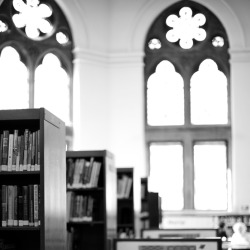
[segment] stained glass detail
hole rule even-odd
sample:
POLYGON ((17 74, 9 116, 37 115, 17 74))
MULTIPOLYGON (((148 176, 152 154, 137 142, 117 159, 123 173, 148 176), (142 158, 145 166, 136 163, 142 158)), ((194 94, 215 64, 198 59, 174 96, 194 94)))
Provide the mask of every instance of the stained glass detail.
POLYGON ((152 50, 156 49, 160 49, 161 47, 161 43, 159 39, 154 38, 150 40, 148 44, 148 47, 152 50))
POLYGON ((161 208, 164 210, 179 210, 183 209, 184 204, 183 187, 183 147, 181 143, 175 142, 177 143, 152 143, 150 146, 150 174, 148 182, 148 188, 150 192, 157 192, 161 198, 161 208))
POLYGON ((179 39, 179 44, 181 48, 185 49, 189 49, 192 48, 193 44, 193 39, 197 40, 198 41, 203 41, 206 37, 206 31, 202 28, 199 27, 204 25, 206 21, 206 17, 203 14, 199 13, 192 17, 193 12, 191 8, 187 7, 184 7, 180 9, 179 13, 179 17, 176 15, 172 14, 167 17, 166 22, 167 25, 172 28, 166 33, 166 37, 169 42, 174 43, 178 41, 179 39))
POLYGON ((53 28, 52 23, 51 25, 50 21, 46 19, 52 15, 52 10, 48 5, 44 4, 40 4, 40 0, 26 0, 26 3, 21 0, 13 0, 13 5, 14 9, 19 13, 13 15, 12 19, 17 28, 24 28, 25 32, 28 37, 33 39, 42 36, 42 34, 47 34, 51 32, 53 28))
POLYGON ((195 192, 194 199, 195 209, 202 210, 227 210, 227 196, 228 198, 227 189, 227 148, 225 142, 200 142, 194 144, 194 173, 195 177, 194 186, 195 192))
POLYGON ((183 79, 180 74, 175 71, 173 64, 166 60, 160 62, 156 68, 156 71, 149 78, 147 84, 147 119, 148 125, 156 126, 169 125, 184 125, 184 84, 183 79))
POLYGON ((36 68, 35 75, 35 107, 37 108, 44 107, 64 121, 67 125, 71 125, 70 114, 70 80, 68 75, 64 69, 62 68, 61 63, 58 57, 51 53, 48 53, 44 58, 41 65, 36 68))
POLYGON ((191 122, 194 124, 200 124, 198 125, 207 124, 228 124, 228 100, 227 79, 224 73, 218 70, 217 64, 211 59, 206 59, 201 63, 198 71, 192 75, 190 86, 191 84, 191 122))
POLYGON ((1 20, 0 21, 0 32, 4 32, 8 30, 8 27, 6 23, 1 20))
POLYGON ((8 46, 3 49, 0 56, 0 73, 1 77, 0 86, 1 92, 0 105, 0 109, 20 109, 29 108, 29 88, 28 75, 28 71, 26 67, 23 62, 21 62, 19 53, 12 47, 8 46))
POLYGON ((214 47, 223 47, 224 45, 224 41, 223 37, 217 36, 212 39, 212 43, 214 47))
POLYGON ((62 32, 58 32, 56 35, 56 39, 58 43, 63 44, 67 44, 69 42, 69 38, 66 34, 62 32))

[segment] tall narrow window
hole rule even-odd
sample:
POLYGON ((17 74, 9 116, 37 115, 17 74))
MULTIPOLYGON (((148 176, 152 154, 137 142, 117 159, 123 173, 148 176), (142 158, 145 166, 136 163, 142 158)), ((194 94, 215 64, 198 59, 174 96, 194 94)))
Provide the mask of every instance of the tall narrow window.
POLYGON ((149 29, 145 43, 145 110, 146 121, 145 128, 149 159, 149 189, 160 194, 162 201, 162 207, 163 211, 174 210, 227 210, 230 204, 230 172, 231 166, 230 158, 231 149, 230 98, 230 77, 229 56, 228 52, 229 44, 226 32, 221 22, 209 9, 193 1, 179 1, 162 12, 155 20, 149 29))
POLYGON ((72 96, 73 52, 73 41, 69 25, 66 18, 61 10, 54 0, 38 0, 34 1, 22 0, 3 0, 0 6, 0 61, 1 65, 0 70, 1 75, 0 92, 5 93, 4 97, 12 97, 5 100, 2 98, 0 102, 0 109, 38 108, 42 106, 46 108, 64 121, 67 127, 67 142, 69 147, 72 140, 72 96))
POLYGON ((1 109, 12 109, 17 107, 20 108, 29 108, 29 89, 28 74, 28 70, 24 63, 20 60, 20 56, 18 52, 11 46, 7 46, 1 51, 0 60, 0 74, 1 78, 0 85, 1 92, 2 94, 0 100, 0 105, 1 109))
POLYGON ((51 111, 52 113, 57 114, 59 118, 60 118, 66 122, 66 124, 70 124, 70 80, 68 75, 66 71, 61 67, 61 63, 59 59, 54 54, 48 53, 44 58, 42 62, 36 69, 35 74, 35 93, 34 97, 35 103, 34 107, 44 107, 51 111))

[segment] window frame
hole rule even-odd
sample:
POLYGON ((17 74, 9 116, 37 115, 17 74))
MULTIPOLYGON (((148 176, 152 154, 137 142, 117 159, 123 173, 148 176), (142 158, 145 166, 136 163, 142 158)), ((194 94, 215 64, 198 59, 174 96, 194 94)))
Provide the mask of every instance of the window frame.
MULTIPOLYGON (((70 27, 66 18, 66 17, 55 0, 44 0, 39 2, 48 4, 53 10, 53 24, 54 28, 51 34, 47 35, 43 38, 32 39, 28 37, 20 30, 16 27, 12 20, 12 0, 4 0, 0 5, 0 19, 4 20, 8 26, 8 31, 1 33, 0 40, 0 51, 7 46, 11 46, 16 49, 20 56, 20 60, 25 64, 28 70, 29 96, 29 108, 34 108, 34 78, 35 70, 46 54, 51 53, 55 54, 59 59, 63 68, 69 76, 70 82, 70 119, 73 124, 73 49, 74 45, 70 27), (61 31, 66 32, 69 38, 69 42, 66 44, 60 44, 55 40, 56 34, 61 31)), ((69 150, 72 146, 73 136, 73 126, 66 126, 66 141, 69 150)))
MULTIPOLYGON (((228 169, 232 169, 232 163, 231 126, 231 114, 230 85, 230 69, 228 49, 229 43, 226 32, 219 20, 215 15, 202 5, 191 1, 182 1, 172 5, 160 13, 158 17, 153 22, 148 31, 145 42, 144 73, 144 108, 145 134, 147 161, 150 175, 150 156, 149 147, 151 143, 164 142, 181 142, 183 146, 184 182, 184 210, 195 210, 194 205, 194 173, 193 146, 196 141, 225 141, 227 146, 227 165, 228 169), (190 101, 190 80, 192 76, 198 69, 201 62, 208 58, 214 60, 218 66, 218 70, 222 71, 227 78, 228 98, 228 124, 221 125, 197 125, 191 124, 190 101), (185 121, 184 125, 172 126, 151 126, 147 124, 147 81, 150 75, 154 73, 157 65, 164 60, 169 60, 174 66, 176 71, 183 77, 184 83, 185 121), (205 15, 210 24, 205 24, 207 36, 204 42, 194 43, 193 49, 185 50, 177 47, 176 44, 172 44, 165 39, 166 27, 164 20, 170 14, 175 14, 179 16, 178 9, 187 6, 205 15), (215 48, 210 43, 205 44, 206 41, 211 42, 216 35, 223 36, 225 43, 222 48, 215 48), (159 49, 150 50, 148 47, 148 42, 155 37, 160 40, 162 47, 159 49)), ((231 204, 228 204, 228 210, 229 208, 231 204)))

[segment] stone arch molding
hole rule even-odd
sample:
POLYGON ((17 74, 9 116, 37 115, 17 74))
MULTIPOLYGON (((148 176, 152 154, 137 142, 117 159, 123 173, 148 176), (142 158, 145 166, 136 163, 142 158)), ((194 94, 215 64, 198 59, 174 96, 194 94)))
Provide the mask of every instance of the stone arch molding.
POLYGON ((55 0, 64 13, 69 23, 71 30, 74 42, 76 49, 78 46, 76 45, 80 45, 88 48, 89 44, 89 38, 87 30, 86 23, 87 23, 85 19, 88 15, 79 3, 79 1, 75 0, 69 0, 71 1, 65 0, 55 0))
MULTIPOLYGON (((243 29, 238 18, 235 14, 232 8, 223 0, 192 0, 205 6, 217 16, 220 20, 224 26, 228 35, 230 43, 230 51, 244 50, 246 46, 246 43, 243 29)), ((130 51, 144 51, 144 45, 146 36, 149 29, 151 25, 157 17, 162 11, 176 2, 176 0, 170 0, 166 2, 165 0, 161 0, 157 1, 153 0, 149 0, 139 12, 138 12, 136 20, 132 23, 136 24, 131 28, 131 33, 130 51)))

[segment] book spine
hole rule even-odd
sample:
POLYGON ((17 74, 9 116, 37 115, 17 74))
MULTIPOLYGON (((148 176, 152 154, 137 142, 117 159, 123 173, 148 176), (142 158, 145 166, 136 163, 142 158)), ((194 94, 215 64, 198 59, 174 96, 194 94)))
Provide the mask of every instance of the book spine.
POLYGON ((16 162, 17 158, 18 144, 18 130, 14 130, 13 139, 13 143, 12 158, 12 171, 16 171, 16 162))
POLYGON ((25 129, 24 134, 24 155, 23 166, 23 170, 27 170, 28 153, 29 137, 29 130, 27 129, 25 129))
POLYGON ((2 211, 2 227, 6 227, 7 226, 8 208, 7 209, 8 201, 8 189, 7 185, 2 185, 2 192, 1 190, 2 197, 1 201, 2 211))
POLYGON ((28 186, 22 186, 23 202, 23 224, 24 226, 28 226, 29 221, 28 214, 28 186))
POLYGON ((8 215, 7 225, 10 226, 14 226, 14 186, 12 185, 8 185, 8 199, 7 203, 8 215))
POLYGON ((31 171, 35 171, 35 154, 36 148, 35 150, 36 144, 36 132, 33 132, 32 134, 32 138, 31 153, 31 171))
POLYGON ((17 188, 18 200, 18 212, 17 216, 18 222, 18 226, 21 227, 23 226, 23 199, 22 190, 22 186, 18 186, 17 188))
POLYGON ((40 130, 38 130, 37 133, 37 170, 40 171, 40 130))
POLYGON ((35 184, 34 187, 34 209, 33 207, 34 211, 34 225, 35 227, 39 226, 39 203, 38 198, 39 200, 38 191, 38 184, 35 184))
POLYGON ((32 155, 32 132, 29 132, 29 136, 28 147, 27 162, 27 171, 31 171, 31 167, 32 155))
POLYGON ((12 166, 13 150, 13 140, 14 136, 13 134, 9 134, 9 139, 8 154, 8 171, 12 171, 12 166))
POLYGON ((18 136, 17 144, 18 142, 17 150, 16 165, 16 171, 21 171, 20 168, 20 162, 21 148, 21 136, 18 136))
POLYGON ((23 165, 24 167, 24 135, 21 135, 20 150, 20 166, 19 170, 22 171, 24 170, 23 165))
POLYGON ((18 197, 17 190, 18 192, 17 188, 17 185, 14 185, 13 188, 14 204, 14 226, 18 226, 18 197))
POLYGON ((2 170, 2 158, 3 144, 3 134, 1 134, 0 137, 0 173, 2 170))
POLYGON ((9 132, 8 130, 4 130, 3 133, 3 142, 2 157, 2 171, 7 171, 8 169, 8 153, 9 137, 9 132))
POLYGON ((34 185, 28 185, 28 216, 29 226, 34 226, 34 185))

